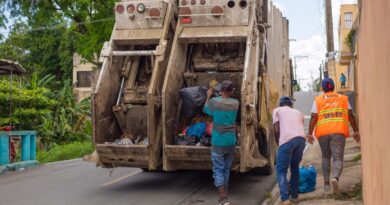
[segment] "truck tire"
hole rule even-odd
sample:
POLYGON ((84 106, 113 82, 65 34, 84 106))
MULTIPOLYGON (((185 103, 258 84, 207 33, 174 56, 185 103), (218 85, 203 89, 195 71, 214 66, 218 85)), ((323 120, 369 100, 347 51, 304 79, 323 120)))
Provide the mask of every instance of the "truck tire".
POLYGON ((259 150, 261 155, 267 158, 267 159, 270 163, 263 167, 256 168, 253 170, 255 174, 262 175, 270 175, 272 174, 275 167, 275 165, 276 159, 275 161, 276 155, 275 144, 274 139, 272 133, 270 136, 268 142, 265 134, 262 134, 265 132, 260 132, 258 139, 259 145, 259 150))

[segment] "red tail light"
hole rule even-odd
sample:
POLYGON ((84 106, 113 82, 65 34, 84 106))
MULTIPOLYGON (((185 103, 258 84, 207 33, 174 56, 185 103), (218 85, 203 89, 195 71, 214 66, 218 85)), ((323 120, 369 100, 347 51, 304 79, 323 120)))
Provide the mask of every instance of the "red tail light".
POLYGON ((129 4, 131 5, 128 5, 127 10, 128 13, 133 13, 135 10, 135 6, 133 4, 129 4))
POLYGON ((211 13, 216 17, 222 16, 223 14, 223 8, 219 6, 215 6, 211 9, 211 13))
POLYGON ((185 17, 181 18, 181 23, 184 24, 191 24, 192 23, 192 19, 189 17, 185 17))
POLYGON ((116 10, 117 13, 122 14, 124 12, 124 8, 123 5, 118 5, 115 10, 116 10))
POLYGON ((153 9, 149 9, 149 16, 154 17, 159 17, 160 15, 160 10, 156 8, 151 8, 153 9))

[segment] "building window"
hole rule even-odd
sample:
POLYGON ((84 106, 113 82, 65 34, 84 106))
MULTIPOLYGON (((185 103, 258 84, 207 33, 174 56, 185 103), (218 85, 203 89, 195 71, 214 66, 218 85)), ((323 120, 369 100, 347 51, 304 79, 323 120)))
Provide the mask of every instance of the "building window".
POLYGON ((353 20, 352 18, 353 16, 352 12, 347 12, 345 13, 344 14, 344 20, 345 28, 349 28, 348 29, 352 28, 353 20))
POLYGON ((91 87, 92 76, 92 72, 90 71, 78 71, 77 74, 77 87, 91 87))

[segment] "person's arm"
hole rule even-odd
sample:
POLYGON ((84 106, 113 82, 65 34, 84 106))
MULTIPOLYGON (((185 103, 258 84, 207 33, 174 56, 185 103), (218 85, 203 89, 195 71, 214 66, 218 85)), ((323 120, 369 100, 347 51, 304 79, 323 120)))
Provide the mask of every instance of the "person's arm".
POLYGON ((210 105, 209 105, 212 94, 213 96, 214 90, 215 89, 211 88, 207 91, 207 96, 205 104, 203 110, 203 112, 211 116, 212 114, 212 110, 210 109, 210 105))
POLYGON ((311 144, 313 144, 314 140, 313 132, 318 119, 318 109, 316 103, 317 102, 314 102, 312 107, 311 114, 312 112, 311 117, 309 125, 309 131, 307 137, 306 135, 307 141, 311 144))
POLYGON ((360 140, 360 136, 358 128, 355 117, 352 110, 350 108, 348 111, 349 116, 349 120, 352 127, 354 131, 354 132, 353 136, 357 143, 358 142, 359 144, 360 140))
POLYGON ((318 114, 316 113, 312 113, 309 125, 309 131, 307 137, 308 142, 311 144, 313 144, 314 140, 313 132, 318 119, 318 114))
POLYGON ((280 123, 278 120, 277 122, 273 124, 274 133, 275 139, 276 144, 279 146, 280 130, 280 123))

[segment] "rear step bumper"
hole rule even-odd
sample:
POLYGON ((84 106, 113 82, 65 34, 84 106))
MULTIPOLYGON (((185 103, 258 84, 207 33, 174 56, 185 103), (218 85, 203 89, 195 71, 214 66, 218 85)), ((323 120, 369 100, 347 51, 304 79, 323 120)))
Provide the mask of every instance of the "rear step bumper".
MULTIPOLYGON (((211 155, 211 147, 201 146, 192 146, 170 145, 164 145, 164 160, 166 160, 167 166, 164 167, 165 171, 184 170, 212 170, 211 155)), ((236 147, 235 157, 233 162, 232 169, 239 169, 239 165, 238 167, 240 156, 239 147, 236 147)))
POLYGON ((99 156, 99 159, 102 164, 107 166, 122 167, 133 167, 148 168, 149 156, 149 152, 148 145, 125 145, 103 144, 97 144, 96 149, 99 156))

